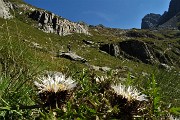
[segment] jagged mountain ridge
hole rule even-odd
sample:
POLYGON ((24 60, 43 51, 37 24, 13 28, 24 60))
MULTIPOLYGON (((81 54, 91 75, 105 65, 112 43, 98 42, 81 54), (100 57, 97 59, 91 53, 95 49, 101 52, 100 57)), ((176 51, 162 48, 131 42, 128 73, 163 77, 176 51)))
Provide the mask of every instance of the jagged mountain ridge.
POLYGON ((180 20, 179 18, 180 18, 179 14, 180 12, 180 1, 178 0, 171 0, 170 2, 168 11, 165 11, 163 15, 155 14, 153 13, 145 15, 143 19, 142 18, 141 28, 144 29, 151 29, 155 28, 166 29, 178 29, 180 20))

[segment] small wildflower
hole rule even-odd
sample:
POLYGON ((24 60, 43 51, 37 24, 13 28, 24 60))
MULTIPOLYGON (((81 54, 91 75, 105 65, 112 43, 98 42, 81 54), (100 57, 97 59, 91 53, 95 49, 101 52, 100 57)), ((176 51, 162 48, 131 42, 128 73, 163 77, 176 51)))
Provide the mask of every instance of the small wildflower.
POLYGON ((140 91, 139 93, 137 89, 132 87, 132 86, 127 87, 124 85, 121 84, 117 85, 111 85, 111 87, 117 95, 121 96, 126 99, 130 102, 131 101, 136 101, 134 100, 141 101, 149 101, 145 98, 148 97, 144 94, 140 94, 142 93, 140 91))
POLYGON ((101 83, 103 82, 108 78, 105 76, 106 77, 102 76, 97 76, 96 78, 95 76, 96 83, 101 83))

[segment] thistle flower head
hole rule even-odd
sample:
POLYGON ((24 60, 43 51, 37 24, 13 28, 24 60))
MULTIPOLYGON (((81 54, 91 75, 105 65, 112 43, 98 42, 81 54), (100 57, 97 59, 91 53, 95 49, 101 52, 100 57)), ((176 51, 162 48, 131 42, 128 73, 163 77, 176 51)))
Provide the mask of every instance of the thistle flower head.
POLYGON ((38 82, 36 81, 34 82, 35 86, 39 89, 39 93, 45 92, 49 91, 47 92, 52 92, 56 93, 60 91, 71 90, 75 87, 76 87, 76 85, 75 81, 73 81, 70 77, 68 78, 64 77, 66 76, 62 74, 54 74, 53 76, 49 75, 38 78, 38 82))
POLYGON ((172 116, 174 115, 169 115, 169 120, 180 120, 180 116, 179 118, 177 117, 172 116))
POLYGON ((137 92, 139 91, 135 88, 134 88, 131 86, 126 87, 125 85, 120 84, 118 85, 111 85, 111 87, 117 95, 121 96, 123 98, 128 99, 126 100, 130 102, 131 101, 137 101, 135 100, 140 101, 149 101, 145 98, 148 97, 144 94, 141 94, 141 92, 137 92))

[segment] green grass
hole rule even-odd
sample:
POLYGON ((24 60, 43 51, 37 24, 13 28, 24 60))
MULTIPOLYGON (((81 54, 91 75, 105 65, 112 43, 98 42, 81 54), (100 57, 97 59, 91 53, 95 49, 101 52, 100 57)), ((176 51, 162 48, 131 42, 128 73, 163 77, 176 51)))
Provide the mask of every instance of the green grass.
MULTIPOLYGON (((168 112, 177 114, 180 103, 179 93, 180 86, 179 81, 180 77, 178 72, 180 66, 178 53, 176 52, 180 47, 180 42, 179 31, 146 31, 136 30, 136 34, 140 34, 140 37, 130 37, 130 38, 144 41, 150 44, 154 44, 154 49, 164 51, 171 45, 172 50, 166 53, 173 59, 175 69, 170 72, 151 65, 133 61, 124 58, 120 59, 109 55, 105 53, 100 52, 97 45, 94 47, 86 45, 82 40, 90 40, 96 43, 102 42, 107 43, 122 42, 120 41, 128 40, 126 30, 121 30, 108 28, 90 27, 91 36, 87 36, 83 34, 74 34, 66 36, 61 36, 54 34, 48 34, 43 32, 32 26, 37 23, 24 16, 20 16, 16 13, 15 13, 17 17, 8 21, 0 18, 0 86, 0 119, 35 119, 33 118, 42 119, 54 119, 53 111, 59 115, 55 116, 60 119, 94 119, 98 116, 101 120, 105 116, 110 119, 114 119, 119 110, 116 106, 112 107, 108 99, 110 96, 109 89, 104 89, 104 87, 108 87, 109 82, 113 84, 115 79, 118 82, 122 82, 119 78, 126 78, 126 84, 135 86, 144 93, 146 93, 150 97, 160 97, 160 105, 154 104, 154 107, 162 107, 158 114, 159 115, 153 113, 154 109, 147 109, 147 116, 143 117, 152 118, 161 117, 168 112), (59 71, 72 76, 77 81, 79 86, 77 90, 75 91, 73 99, 69 100, 66 105, 67 112, 65 112, 61 109, 52 110, 48 110, 45 108, 26 109, 30 106, 37 104, 37 95, 33 83, 37 76, 45 71, 43 70, 52 71, 59 71), (89 68, 85 64, 78 62, 69 60, 64 58, 56 57, 56 53, 59 51, 68 51, 66 46, 70 43, 72 47, 71 50, 77 54, 87 59, 89 64, 103 67, 104 66, 121 70, 116 74, 112 74, 98 71, 84 70, 89 68), (108 79, 102 84, 94 82, 94 76, 101 75, 108 76, 108 79), (44 48, 43 49, 39 49, 31 47, 30 48, 31 42, 37 43, 44 48), (156 82, 156 86, 150 86, 149 83, 153 80, 156 82), (156 90, 157 88, 159 94, 152 94, 152 89, 156 90), (148 35, 153 37, 143 37, 143 35, 148 35), (25 109, 26 110, 22 109, 22 104, 25 109), (142 73, 148 73, 145 75, 142 73)), ((134 30, 129 31, 134 33, 134 30)))

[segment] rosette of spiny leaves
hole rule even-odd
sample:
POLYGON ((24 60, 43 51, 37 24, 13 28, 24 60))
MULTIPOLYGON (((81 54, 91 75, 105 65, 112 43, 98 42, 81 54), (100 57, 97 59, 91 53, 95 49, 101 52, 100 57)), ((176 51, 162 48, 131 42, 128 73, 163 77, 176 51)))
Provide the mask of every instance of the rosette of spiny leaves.
POLYGON ((46 107, 50 107, 48 108, 54 109, 58 107, 58 108, 62 108, 63 106, 69 99, 72 95, 73 91, 77 84, 71 77, 67 77, 61 73, 54 73, 53 75, 51 74, 47 74, 46 76, 42 76, 38 78, 38 80, 34 82, 34 83, 38 90, 38 95, 41 101, 40 102, 46 107))
POLYGON ((144 107, 145 104, 148 100, 146 95, 140 92, 135 88, 131 86, 127 86, 120 84, 116 85, 111 85, 111 87, 112 91, 110 92, 111 94, 109 98, 110 98, 110 102, 112 106, 113 107, 118 108, 118 112, 114 114, 115 117, 119 119, 134 119, 132 118, 136 115, 137 116, 144 107))

